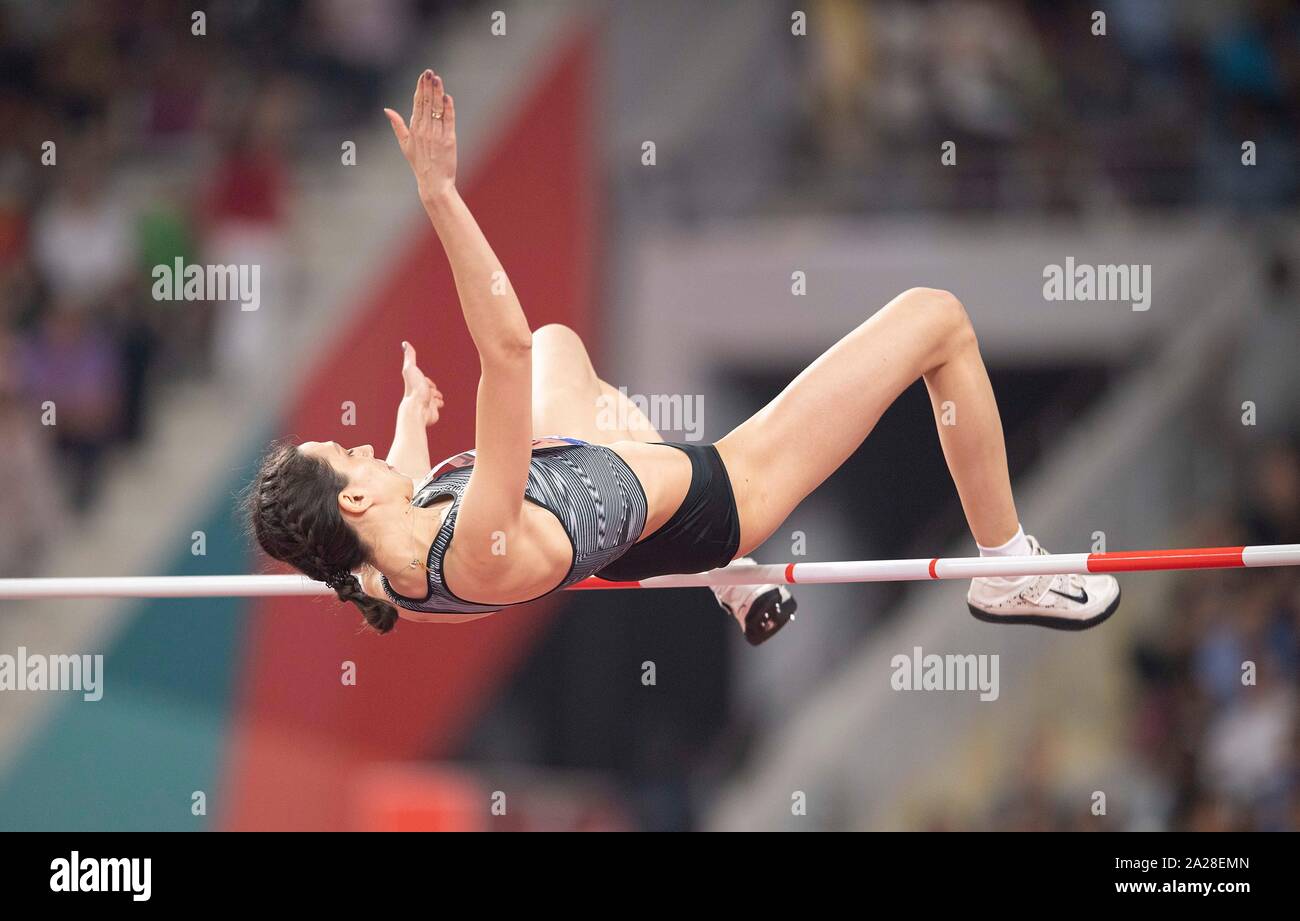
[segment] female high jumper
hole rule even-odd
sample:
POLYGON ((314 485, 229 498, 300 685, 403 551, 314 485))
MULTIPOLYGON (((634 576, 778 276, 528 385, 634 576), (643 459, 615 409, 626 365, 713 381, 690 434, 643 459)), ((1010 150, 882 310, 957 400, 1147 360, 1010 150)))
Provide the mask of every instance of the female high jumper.
MULTIPOLYGON (((398 619, 441 623, 470 620, 547 595, 590 576, 619 581, 723 568, 764 544, 799 503, 854 453, 888 406, 918 377, 924 378, 937 418, 946 404, 958 408, 960 423, 938 425, 939 440, 980 555, 1039 555, 1047 552, 1021 528, 1013 499, 999 413, 970 321, 961 303, 947 291, 915 287, 897 296, 809 365, 774 400, 715 444, 667 444, 625 396, 598 377, 577 334, 559 325, 532 330, 500 264, 456 188, 456 109, 439 76, 427 69, 418 80, 409 125, 393 110, 384 110, 417 182, 420 199, 444 248, 480 364, 474 449, 431 469, 426 430, 437 418, 443 396, 418 367, 413 349, 403 342, 405 392, 388 458, 381 461, 369 445, 345 448, 334 442, 277 443, 268 454, 248 491, 247 508, 253 532, 266 553, 333 587, 340 600, 353 601, 374 630, 388 633, 398 619), (627 429, 610 429, 609 419, 630 420, 627 429)), ((1119 606, 1119 585, 1109 574, 974 579, 968 594, 969 611, 982 621, 1081 630, 1103 622, 1119 606)), ((714 591, 752 644, 762 643, 788 622, 795 603, 783 585, 717 587, 714 591)))

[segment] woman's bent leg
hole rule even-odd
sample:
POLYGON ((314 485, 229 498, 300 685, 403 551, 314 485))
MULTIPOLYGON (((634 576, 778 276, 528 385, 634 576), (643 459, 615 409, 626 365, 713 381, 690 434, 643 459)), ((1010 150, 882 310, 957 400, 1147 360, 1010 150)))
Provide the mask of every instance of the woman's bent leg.
POLYGON ((919 377, 924 377, 934 407, 941 443, 975 540, 988 547, 1004 543, 1017 533, 1018 521, 1010 486, 1000 418, 971 324, 961 303, 946 291, 916 287, 898 296, 817 359, 763 409, 717 443, 731 477, 741 521, 741 556, 763 543, 806 496, 845 462, 896 398, 919 377))
POLYGON ((547 324, 533 332, 533 430, 535 435, 566 435, 599 444, 609 444, 621 441, 657 442, 663 440, 638 407, 624 394, 598 378, 582 339, 572 329, 558 324, 547 324))

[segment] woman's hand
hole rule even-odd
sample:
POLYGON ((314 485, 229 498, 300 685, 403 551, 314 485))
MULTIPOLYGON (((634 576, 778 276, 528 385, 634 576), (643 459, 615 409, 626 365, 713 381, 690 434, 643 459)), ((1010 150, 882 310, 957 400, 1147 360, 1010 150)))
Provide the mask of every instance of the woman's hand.
POLYGON ((400 147, 416 178, 422 200, 454 188, 457 159, 454 102, 450 94, 445 94, 442 79, 431 70, 425 70, 417 82, 409 128, 403 121, 400 115, 391 109, 384 108, 400 147))
POLYGON ((403 403, 411 407, 426 428, 433 426, 439 421, 440 410, 444 404, 444 398, 432 380, 425 375, 417 365, 415 349, 406 341, 402 342, 403 356, 402 374, 404 385, 403 403))
POLYGON ((402 373, 404 388, 404 395, 398 406, 393 440, 386 459, 388 464, 404 475, 417 482, 427 476, 431 468, 427 429, 437 423, 444 400, 436 385, 418 368, 415 351, 408 342, 402 341, 403 354, 402 373))

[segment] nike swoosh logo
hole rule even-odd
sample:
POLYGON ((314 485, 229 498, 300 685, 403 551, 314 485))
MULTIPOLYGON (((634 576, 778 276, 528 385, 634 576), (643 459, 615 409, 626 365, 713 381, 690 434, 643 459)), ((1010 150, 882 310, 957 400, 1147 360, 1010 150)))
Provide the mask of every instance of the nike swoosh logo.
POLYGON ((1081 589, 1078 596, 1068 594, 1055 590, 1049 590, 1054 594, 1071 601, 1081 604, 1087 604, 1089 600, 1086 591, 1081 589))

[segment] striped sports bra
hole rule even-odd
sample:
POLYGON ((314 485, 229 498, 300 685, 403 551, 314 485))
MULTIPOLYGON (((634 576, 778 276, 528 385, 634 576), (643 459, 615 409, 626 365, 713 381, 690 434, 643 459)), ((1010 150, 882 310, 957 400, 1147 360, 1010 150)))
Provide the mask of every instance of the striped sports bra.
MULTIPOLYGON (((524 498, 550 511, 558 518, 573 546, 573 564, 555 591, 589 577, 620 557, 636 543, 647 521, 647 500, 638 478, 618 454, 607 447, 556 436, 534 440, 524 498)), ((467 451, 439 463, 416 487, 411 504, 423 508, 451 495, 452 504, 428 551, 428 594, 423 598, 410 598, 394 591, 385 577, 380 577, 383 589, 391 603, 408 610, 437 613, 491 613, 508 605, 475 603, 456 597, 444 583, 444 559, 453 537, 458 509, 473 469, 474 451, 467 451)))

